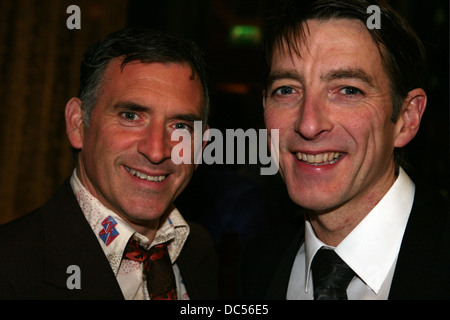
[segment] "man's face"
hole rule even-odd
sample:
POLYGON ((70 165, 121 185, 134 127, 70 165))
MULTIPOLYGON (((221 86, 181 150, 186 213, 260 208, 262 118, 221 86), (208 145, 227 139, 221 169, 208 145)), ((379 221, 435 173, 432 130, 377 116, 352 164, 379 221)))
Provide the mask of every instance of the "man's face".
POLYGON ((393 153, 399 126, 391 121, 392 107, 389 80, 384 70, 379 51, 363 24, 355 20, 340 19, 323 22, 308 20, 309 31, 304 42, 300 43, 300 56, 280 48, 275 51, 264 101, 264 112, 267 129, 280 129, 280 171, 292 199, 299 205, 320 212, 327 212, 338 208, 359 209, 373 207, 395 181, 393 153))
MULTIPOLYGON (((88 128, 82 125, 79 131, 71 141, 73 146, 82 150, 79 155, 79 169, 78 173, 83 184, 90 192, 106 206, 133 224, 143 225, 158 218, 170 209, 172 203, 188 183, 195 169, 195 164, 185 164, 175 165, 171 160, 171 149, 180 141, 171 141, 171 134, 176 129, 193 131, 194 120, 202 120, 204 99, 201 83, 197 76, 191 80, 192 70, 188 65, 132 62, 127 64, 121 72, 121 60, 113 59, 106 68, 97 101, 92 113, 88 128)), ((191 131, 191 145, 194 135, 191 131)))

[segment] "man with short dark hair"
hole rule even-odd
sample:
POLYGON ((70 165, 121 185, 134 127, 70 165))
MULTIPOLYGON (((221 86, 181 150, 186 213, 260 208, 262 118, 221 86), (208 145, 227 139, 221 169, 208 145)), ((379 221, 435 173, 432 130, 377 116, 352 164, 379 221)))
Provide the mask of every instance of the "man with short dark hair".
POLYGON ((194 162, 175 165, 171 158, 171 150, 178 141, 172 141, 172 133, 176 130, 193 134, 194 121, 206 121, 209 105, 208 81, 202 54, 195 44, 163 33, 142 28, 130 28, 109 35, 88 50, 82 63, 79 96, 68 100, 65 112, 67 135, 72 146, 77 152, 77 166, 72 175, 44 206, 29 214, 0 228, 0 250, 3 254, 0 269, 0 297, 34 299, 131 299, 139 300, 212 299, 217 297, 217 263, 213 243, 205 230, 196 224, 187 223, 172 203, 185 188, 196 168, 194 162))
POLYGON ((281 233, 272 233, 251 243, 243 255, 242 272, 242 293, 244 298, 297 299, 417 299, 450 297, 449 202, 420 185, 415 185, 403 169, 396 151, 411 141, 417 133, 427 100, 423 87, 425 61, 422 44, 405 22, 389 7, 378 1, 348 0, 344 1, 320 0, 316 1, 289 1, 282 4, 266 20, 263 42, 267 65, 264 105, 265 122, 268 129, 279 129, 279 151, 273 150, 279 158, 280 170, 291 199, 305 210, 297 224, 292 224, 281 233), (366 22, 369 17, 366 9, 373 4, 380 9, 380 28, 368 28, 366 22))

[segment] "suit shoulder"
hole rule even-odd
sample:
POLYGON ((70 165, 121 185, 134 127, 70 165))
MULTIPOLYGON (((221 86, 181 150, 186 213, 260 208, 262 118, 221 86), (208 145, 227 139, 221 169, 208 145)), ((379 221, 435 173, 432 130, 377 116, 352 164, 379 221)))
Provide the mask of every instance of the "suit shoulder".
POLYGON ((213 242, 212 238, 209 232, 202 226, 196 223, 190 222, 189 223, 188 222, 190 229, 189 237, 190 241, 201 244, 201 243, 208 244, 212 244, 213 242))
MULTIPOLYGON (((39 210, 23 216, 4 225, 0 226, 0 251, 2 254, 2 262, 0 266, 0 287, 9 286, 11 281, 24 279, 31 274, 39 274, 40 270, 41 262, 43 258, 42 250, 44 241, 44 237, 41 231, 43 226, 42 215, 39 210)), ((10 291, 5 290, 2 294, 8 295, 10 291)))
POLYGON ((41 231, 43 226, 42 217, 42 213, 40 209, 38 209, 0 226, 0 246, 2 249, 10 246, 11 243, 14 243, 16 247, 22 244, 27 246, 25 247, 29 247, 29 244, 41 238, 41 231))
MULTIPOLYGON (((443 241, 437 237, 445 232, 448 235, 450 228, 450 200, 442 194, 431 188, 421 185, 416 185, 416 192, 410 219, 413 223, 409 223, 414 229, 425 230, 430 234, 430 240, 434 239, 434 241, 441 242, 443 241)), ((420 231, 415 231, 416 234, 420 231)))
POLYGON ((450 290, 450 279, 447 275, 450 268, 450 203, 448 199, 428 186, 418 183, 416 187, 416 192, 413 205, 403 237, 389 299, 448 299, 450 290), (418 277, 412 282, 411 277, 418 274, 426 274, 426 277, 418 277))
POLYGON ((416 184, 416 193, 414 205, 421 207, 433 208, 438 209, 442 212, 447 213, 445 214, 450 215, 450 199, 434 189, 426 185, 420 184, 416 184))

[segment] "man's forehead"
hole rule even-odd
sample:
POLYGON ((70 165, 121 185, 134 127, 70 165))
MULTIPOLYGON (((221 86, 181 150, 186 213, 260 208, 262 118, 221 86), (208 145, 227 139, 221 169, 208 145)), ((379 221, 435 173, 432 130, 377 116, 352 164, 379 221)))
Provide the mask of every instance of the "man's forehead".
POLYGON ((99 99, 107 101, 121 102, 121 105, 135 106, 139 105, 147 107, 158 99, 167 97, 174 101, 181 100, 186 103, 182 104, 199 112, 203 112, 204 106, 204 99, 201 80, 197 75, 192 79, 192 69, 188 63, 180 63, 142 62, 139 60, 132 60, 123 65, 123 58, 112 58, 108 64, 103 74, 103 78, 100 86, 99 99))
POLYGON ((329 81, 337 79, 352 79, 359 80, 374 88, 379 84, 379 79, 383 79, 387 76, 381 52, 364 24, 356 19, 349 19, 340 18, 324 20, 310 20, 302 25, 304 31, 297 30, 297 36, 291 34, 291 41, 284 40, 278 44, 273 52, 272 61, 266 82, 266 86, 278 79, 294 79, 300 82, 304 82, 307 75, 303 72, 307 69, 314 68, 322 81, 329 81))
POLYGON ((160 85, 166 85, 181 88, 199 86, 202 90, 202 84, 198 75, 192 69, 188 63, 178 62, 149 62, 137 60, 130 61, 123 63, 123 57, 111 59, 104 70, 102 78, 101 88, 123 86, 136 86, 140 83, 148 83, 151 81, 158 83, 160 85), (174 69, 177 75, 173 78, 174 69))
MULTIPOLYGON (((357 19, 343 18, 332 18, 330 19, 310 19, 300 24, 296 27, 285 33, 273 43, 273 47, 272 62, 276 59, 287 56, 291 57, 296 56, 302 58, 303 55, 309 53, 310 47, 314 41, 320 41, 321 38, 326 38, 328 43, 332 41, 340 44, 351 35, 358 40, 356 43, 358 47, 363 46, 370 47, 370 51, 376 51, 381 54, 379 46, 371 35, 365 24, 357 19), (335 32, 335 37, 330 40, 330 32, 335 32), (338 30, 342 31, 339 35, 338 30)), ((347 43, 350 45, 355 45, 355 43, 347 43)))

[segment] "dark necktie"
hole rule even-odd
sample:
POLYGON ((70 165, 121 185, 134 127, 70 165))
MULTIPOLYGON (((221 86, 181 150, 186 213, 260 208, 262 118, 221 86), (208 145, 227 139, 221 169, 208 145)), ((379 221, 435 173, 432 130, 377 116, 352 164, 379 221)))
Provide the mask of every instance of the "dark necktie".
POLYGON ((171 261, 168 253, 167 244, 160 244, 154 246, 148 250, 143 249, 134 238, 130 238, 123 255, 123 258, 144 263, 144 273, 146 276, 147 289, 151 300, 177 300, 177 295, 176 284, 171 261))
POLYGON ((312 263, 312 269, 314 289, 314 300, 347 300, 346 290, 350 282, 355 274, 351 268, 332 250, 321 248, 316 254, 312 263))

